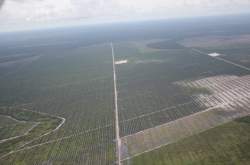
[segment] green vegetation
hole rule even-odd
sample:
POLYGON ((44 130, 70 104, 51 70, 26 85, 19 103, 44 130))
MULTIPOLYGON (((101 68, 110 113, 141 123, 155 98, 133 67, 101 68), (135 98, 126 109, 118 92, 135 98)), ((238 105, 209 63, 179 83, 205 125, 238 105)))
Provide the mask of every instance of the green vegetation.
MULTIPOLYGON (((16 164, 37 164, 45 162, 49 160, 63 164, 72 161, 74 153, 79 153, 77 159, 90 164, 100 160, 104 164, 110 164, 116 161, 115 146, 115 130, 114 99, 113 70, 111 48, 110 44, 101 44, 99 45, 56 51, 45 54, 1 79, 0 80, 0 106, 5 107, 13 107, 22 109, 26 109, 51 115, 65 118, 65 122, 58 130, 53 132, 38 139, 34 140, 20 148, 21 150, 6 156, 0 159, 0 163, 11 164, 14 160, 16 164)), ((3 146, 0 143, 1 149, 16 149, 13 147, 3 146)), ((26 141, 25 137, 16 139, 26 141)), ((22 120, 28 121, 27 118, 23 118, 22 120)), ((39 130, 40 123, 36 128, 39 130)), ((35 136, 40 132, 36 132, 35 136)))
POLYGON ((161 42, 167 40, 165 39, 151 39, 153 40, 148 40, 136 41, 132 42, 137 49, 142 53, 146 53, 151 52, 161 51, 160 49, 156 49, 148 47, 145 45, 157 42, 161 42))
MULTIPOLYGON (((1 107, 15 107, 44 113, 65 118, 66 122, 57 130, 20 148, 22 150, 2 158, 0 162, 22 164, 36 164, 48 161, 66 164, 73 160, 77 160, 94 164, 97 161, 101 161, 105 164, 110 164, 116 161, 115 146, 115 132, 114 91, 111 49, 110 44, 102 44, 88 47, 72 49, 48 53, 1 79, 0 88, 1 92, 0 103, 1 107), (37 155, 32 157, 28 154, 37 155)), ((142 53, 130 42, 114 44, 115 61, 128 59, 128 63, 116 65, 116 70, 118 97, 118 111, 121 137, 163 124, 208 109, 206 105, 196 102, 200 93, 206 97, 212 94, 208 89, 182 85, 180 82, 187 82, 207 77, 217 76, 222 74, 245 75, 250 73, 246 70, 201 54, 189 49, 172 49, 142 53)), ((41 134, 35 131, 32 137, 27 136, 12 140, 13 147, 0 145, 3 153, 11 150, 41 134)), ((28 121, 33 115, 19 115, 20 120, 28 121)), ((35 128, 39 129, 40 124, 35 128)))
POLYGON ((16 121, 11 118, 4 116, 0 116, 0 127, 6 127, 16 124, 20 124, 20 122, 16 121))
POLYGON ((128 60, 128 63, 124 64, 116 65, 117 90, 120 91, 118 95, 118 102, 120 125, 120 133, 121 137, 125 136, 150 128, 205 110, 209 107, 209 103, 205 105, 194 100, 199 100, 199 95, 209 96, 213 93, 205 88, 199 88, 192 86, 182 85, 182 83, 196 80, 202 78, 211 77, 221 75, 236 75, 241 76, 250 74, 249 71, 216 59, 207 55, 202 54, 189 49, 171 49, 154 52, 142 53, 132 44, 128 42, 126 43, 118 43, 114 44, 115 60, 128 60), (193 103, 189 106, 186 106, 186 103, 193 103), (174 109, 177 105, 179 110, 174 109))
POLYGON ((157 49, 184 49, 185 47, 178 43, 171 40, 166 40, 168 41, 159 42, 151 43, 146 45, 147 47, 157 49))
POLYGON ((35 56, 36 55, 24 54, 12 54, 14 55, 1 56, 0 59, 0 63, 10 62, 11 61, 15 61, 31 57, 35 56))
MULTIPOLYGON (((1 34, 0 41, 0 107, 12 107, 18 109, 27 109, 32 111, 13 110, 13 114, 16 119, 28 121, 42 122, 31 131, 28 135, 0 144, 0 153, 3 154, 16 148, 27 141, 33 140, 18 149, 21 149, 0 159, 0 164, 10 165, 15 164, 66 164, 114 164, 117 160, 117 147, 115 123, 114 84, 112 54, 110 42, 113 42, 115 61, 127 60, 127 63, 116 65, 116 79, 118 94, 118 109, 120 132, 120 137, 128 135, 179 119, 205 110, 209 107, 209 103, 203 104, 197 101, 202 97, 212 97, 212 92, 205 88, 199 88, 184 85, 189 82, 197 79, 223 75, 250 75, 249 71, 243 69, 183 47, 174 41, 182 40, 188 38, 214 34, 215 30, 220 35, 237 34, 241 33, 248 34, 250 25, 231 25, 225 24, 225 19, 212 20, 207 22, 203 19, 199 21, 195 17, 194 21, 176 21, 164 22, 158 21, 127 26, 122 25, 103 25, 73 28, 68 31, 64 29, 12 33, 1 34), (62 121, 51 116, 59 116, 65 118, 65 123, 57 130, 38 139, 33 139, 53 129, 62 121), (43 117, 41 113, 49 114, 43 117)), ((177 149, 173 148, 173 154, 172 158, 177 160, 175 164, 179 164, 180 160, 174 157, 182 152, 174 153, 177 149)), ((13 127, 8 134, 8 138, 14 135, 13 131, 20 128, 13 127)), ((5 124, 0 121, 0 125, 10 126, 12 122, 7 120, 5 124)), ((22 127, 18 133, 26 132, 27 128, 22 127)), ((178 135, 173 133, 173 139, 178 139, 178 135)), ((173 127, 173 132, 179 128, 173 127)), ((192 141, 195 147, 196 141, 192 141)))
POLYGON ((0 164, 6 163, 8 164, 12 162, 16 164, 36 164, 37 162, 44 163, 48 163, 48 162, 56 164, 75 164, 71 162, 75 162, 77 164, 85 164, 88 162, 92 162, 97 165, 100 161, 99 157, 103 159, 102 164, 109 164, 109 162, 115 162, 116 158, 115 156, 115 152, 114 148, 116 147, 115 142, 108 143, 106 144, 100 145, 96 147, 83 148, 84 143, 85 139, 81 139, 82 143, 76 143, 80 141, 75 140, 80 137, 75 137, 70 140, 62 141, 58 141, 33 148, 14 153, 10 156, 8 156, 4 159, 0 160, 0 164), (67 146, 71 146, 68 151, 67 146), (109 149, 107 148, 112 148, 113 150, 109 149), (22 157, 26 157, 25 159, 22 157))
POLYGON ((21 121, 25 121, 40 122, 40 124, 33 128, 27 135, 1 143, 0 144, 0 154, 1 156, 11 151, 25 143, 34 139, 42 135, 55 129, 62 121, 62 119, 55 117, 38 113, 34 112, 16 109, 6 109, 0 108, 0 115, 3 115, 10 116, 16 119, 21 121))
POLYGON ((209 95, 213 94, 214 93, 207 88, 203 88, 205 87, 199 88, 194 86, 190 86, 184 85, 183 86, 187 91, 188 92, 192 95, 193 94, 198 94, 199 93, 209 95))
POLYGON ((236 47, 219 48, 203 48, 198 50, 200 50, 207 53, 213 53, 215 52, 221 54, 219 57, 221 58, 235 63, 250 68, 250 55, 249 57, 250 51, 250 46, 234 46, 236 47))
POLYGON ((249 155, 250 153, 249 144, 250 146, 250 116, 245 116, 205 131, 188 137, 180 140, 159 148, 142 154, 130 159, 130 164, 141 165, 159 165, 188 164, 201 165, 208 164, 245 164, 250 161, 249 155))
POLYGON ((19 124, 7 127, 0 128, 0 140, 7 139, 13 137, 19 136, 24 134, 31 128, 33 124, 31 123, 21 123, 23 124, 19 124))

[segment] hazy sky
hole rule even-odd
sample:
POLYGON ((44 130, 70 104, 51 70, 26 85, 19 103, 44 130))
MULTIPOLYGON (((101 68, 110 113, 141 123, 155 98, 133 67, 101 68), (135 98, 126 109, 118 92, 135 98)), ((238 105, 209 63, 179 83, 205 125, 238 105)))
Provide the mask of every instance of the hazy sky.
POLYGON ((250 12, 250 0, 6 0, 0 12, 0 32, 6 31, 21 30, 37 28, 45 28, 65 26, 69 26, 112 22, 131 21, 137 20, 156 19, 179 17, 210 15, 230 14, 235 13, 245 13, 250 12))

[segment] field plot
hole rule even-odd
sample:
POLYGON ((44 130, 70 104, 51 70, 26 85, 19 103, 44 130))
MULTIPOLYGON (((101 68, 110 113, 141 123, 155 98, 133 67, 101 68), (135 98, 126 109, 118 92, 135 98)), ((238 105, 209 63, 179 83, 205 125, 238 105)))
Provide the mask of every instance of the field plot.
MULTIPOLYGON (((192 115, 152 128, 146 130, 135 134, 126 136, 122 138, 123 149, 128 149, 131 157, 132 156, 140 153, 183 138, 191 135, 205 130, 244 115, 250 113, 250 98, 249 94, 250 92, 249 88, 250 84, 250 76, 236 77, 238 76, 217 76, 203 79, 188 83, 177 83, 186 86, 194 86, 197 88, 206 88, 210 89, 214 93, 210 96, 206 96, 201 94, 196 101, 205 106, 210 107, 208 110, 192 115)), ((180 109, 189 110, 194 110, 189 102, 183 106, 177 106, 174 108, 177 113, 180 109)), ((129 155, 125 155, 128 157, 129 155)))
POLYGON ((250 120, 250 116, 245 116, 229 122, 196 134, 177 141, 167 145, 159 148, 137 156, 129 160, 125 160, 123 164, 138 165, 138 164, 149 165, 153 164, 155 165, 166 164, 170 165, 181 164, 197 165, 226 164, 233 164, 242 165, 249 164, 250 159, 249 158, 250 152, 249 148, 250 142, 250 126, 249 124, 250 120))
POLYGON ((186 117, 151 128, 131 135, 126 136, 122 138, 122 149, 125 151, 122 158, 132 157, 136 155, 159 147, 178 140, 189 136, 202 131, 223 123, 223 120, 216 114, 212 111, 204 112, 193 115, 186 117))
POLYGON ((14 150, 14 152, 0 159, 0 164, 71 164, 75 161, 75 164, 110 164, 116 162, 116 151, 115 120, 113 72, 112 57, 110 44, 102 44, 100 45, 71 49, 44 54, 39 58, 18 69, 1 79, 0 88, 0 106, 18 109, 26 109, 58 117, 65 118, 65 122, 55 131, 30 141, 14 150))
MULTIPOLYGON (((22 67, 31 62, 37 58, 41 57, 40 56, 36 56, 34 57, 30 57, 22 59, 15 60, 13 61, 1 62, 0 65, 0 79, 1 79, 10 74, 16 70, 22 67)), ((1 61, 1 57, 0 59, 1 61)))
POLYGON ((7 127, 1 127, 0 130, 0 142, 2 142, 2 140, 8 139, 14 137, 22 135, 26 133, 33 125, 32 123, 26 123, 22 124, 19 124, 7 127))
POLYGON ((235 118, 249 113, 248 105, 250 101, 245 97, 250 94, 238 91, 247 89, 249 85, 248 81, 249 77, 247 76, 250 72, 247 70, 189 49, 182 49, 166 50, 155 52, 142 53, 133 45, 129 43, 114 44, 115 61, 126 60, 129 62, 120 65, 116 65, 116 70, 118 97, 118 107, 120 127, 120 134, 122 142, 121 153, 122 160, 124 159, 191 135, 226 122, 235 118), (206 85, 194 85, 200 81, 205 81, 207 85, 213 82, 219 84, 216 89, 206 85), (239 93, 231 98, 227 98, 236 92, 239 93), (136 61, 144 61, 140 64, 136 61), (230 80, 235 79, 235 81, 230 80))
POLYGON ((26 135, 30 131, 36 126, 41 123, 37 122, 29 122, 16 120, 16 119, 9 116, 6 116, 0 115, 1 122, 0 123, 0 143, 2 143, 11 139, 26 135))
MULTIPOLYGON (((43 54, 18 68, 13 68, 12 73, 0 78, 0 107, 6 107, 12 109, 29 110, 64 119, 61 125, 54 130, 27 140, 21 144, 17 144, 14 148, 7 151, 1 151, 0 164, 94 164, 117 164, 120 156, 124 162, 134 159, 133 157, 156 148, 166 145, 217 126, 249 113, 250 93, 249 87, 250 71, 193 50, 182 47, 157 51, 142 51, 134 42, 113 43, 114 57, 113 62, 111 45, 109 43, 86 47, 82 47, 43 54), (116 107, 115 82, 117 91, 117 112, 116 107)), ((11 126, 13 122, 7 121, 0 123, 4 126, 11 126)), ((141 41, 136 43, 146 44, 152 41, 141 41)))
POLYGON ((219 57, 225 60, 227 60, 243 66, 250 68, 250 55, 249 57, 250 51, 250 44, 247 46, 236 46, 220 48, 199 48, 200 51, 210 54, 209 53, 215 52, 219 54, 221 55, 219 57))
POLYGON ((13 118, 1 115, 0 116, 0 128, 6 127, 18 124, 20 124, 22 123, 18 121, 13 119, 13 118))

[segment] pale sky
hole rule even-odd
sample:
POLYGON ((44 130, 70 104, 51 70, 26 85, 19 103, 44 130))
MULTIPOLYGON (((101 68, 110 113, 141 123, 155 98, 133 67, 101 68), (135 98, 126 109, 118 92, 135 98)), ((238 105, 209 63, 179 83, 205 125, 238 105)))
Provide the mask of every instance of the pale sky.
POLYGON ((208 15, 235 14, 233 13, 250 13, 250 0, 6 0, 0 11, 0 32, 22 30, 69 26, 115 22, 130 21, 153 19, 159 19, 181 17, 199 16, 208 15))

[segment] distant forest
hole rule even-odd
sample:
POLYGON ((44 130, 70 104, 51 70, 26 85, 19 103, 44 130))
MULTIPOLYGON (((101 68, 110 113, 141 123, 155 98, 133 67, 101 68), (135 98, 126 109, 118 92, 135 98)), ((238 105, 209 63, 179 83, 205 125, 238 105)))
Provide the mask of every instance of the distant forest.
MULTIPOLYGON (((74 27, 49 29, 45 29, 25 31, 4 33, 0 33, 0 63, 18 60, 34 56, 53 51, 70 49, 110 42, 138 40, 145 40, 158 38, 161 39, 167 38, 176 41, 195 37, 211 35, 242 35, 249 34, 250 24, 248 24, 250 18, 250 14, 244 14, 240 15, 218 16, 187 18, 169 19, 162 20, 140 21, 128 23, 119 23, 96 25, 89 25, 74 27), (245 23, 243 27, 241 22, 245 23), (235 22, 236 19, 238 23, 235 22)), ((174 47, 171 49, 179 49, 174 47)))
POLYGON ((170 40, 166 40, 168 41, 159 42, 151 43, 146 45, 147 47, 157 49, 181 49, 185 48, 184 46, 180 45, 180 44, 170 40))

